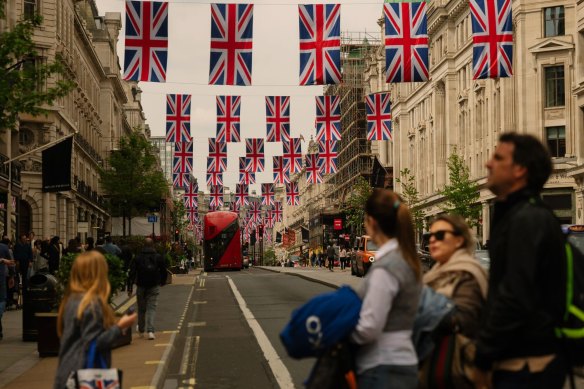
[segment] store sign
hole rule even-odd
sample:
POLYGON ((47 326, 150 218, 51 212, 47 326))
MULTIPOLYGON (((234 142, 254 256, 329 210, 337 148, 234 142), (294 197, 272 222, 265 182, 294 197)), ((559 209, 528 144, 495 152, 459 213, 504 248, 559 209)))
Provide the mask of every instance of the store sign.
POLYGON ((343 226, 342 225, 342 219, 338 218, 336 218, 335 220, 334 218, 334 222, 333 227, 334 225, 334 230, 342 230, 343 226))

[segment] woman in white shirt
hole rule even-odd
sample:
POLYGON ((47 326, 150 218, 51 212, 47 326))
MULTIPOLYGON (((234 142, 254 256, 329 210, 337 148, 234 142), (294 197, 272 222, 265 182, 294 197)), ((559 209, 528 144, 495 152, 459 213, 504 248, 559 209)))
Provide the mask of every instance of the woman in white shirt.
POLYGON ((375 189, 365 204, 365 227, 368 234, 379 248, 376 254, 376 260, 367 275, 359 293, 363 300, 359 321, 350 339, 360 345, 356 357, 358 388, 413 389, 417 388, 418 361, 411 336, 421 288, 421 270, 416 251, 414 230, 410 211, 395 192, 384 189, 375 189))

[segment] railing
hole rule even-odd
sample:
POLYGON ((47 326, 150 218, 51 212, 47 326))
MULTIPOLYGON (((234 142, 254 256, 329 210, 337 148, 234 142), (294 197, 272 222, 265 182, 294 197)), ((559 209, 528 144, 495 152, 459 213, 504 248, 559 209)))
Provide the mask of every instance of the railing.
POLYGON ((73 188, 76 189, 77 193, 88 200, 102 207, 105 205, 105 198, 97 193, 94 189, 93 191, 91 186, 87 185, 83 180, 79 180, 78 176, 75 175, 73 178, 73 188))

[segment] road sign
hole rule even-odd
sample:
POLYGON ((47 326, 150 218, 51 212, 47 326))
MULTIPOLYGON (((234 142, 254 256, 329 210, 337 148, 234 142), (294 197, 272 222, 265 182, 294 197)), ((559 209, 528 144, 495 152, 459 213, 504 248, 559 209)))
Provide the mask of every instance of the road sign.
POLYGON ((151 223, 156 223, 157 221, 157 216, 155 215, 149 215, 148 218, 148 222, 151 223))

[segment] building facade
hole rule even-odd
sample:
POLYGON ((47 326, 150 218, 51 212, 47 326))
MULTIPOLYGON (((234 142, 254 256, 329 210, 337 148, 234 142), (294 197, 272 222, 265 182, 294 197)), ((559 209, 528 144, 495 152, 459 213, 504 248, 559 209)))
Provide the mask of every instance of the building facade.
POLYGON ((158 150, 158 154, 161 166, 164 176, 168 182, 172 185, 173 179, 173 162, 174 142, 166 142, 166 136, 151 136, 150 139, 151 144, 158 150))

